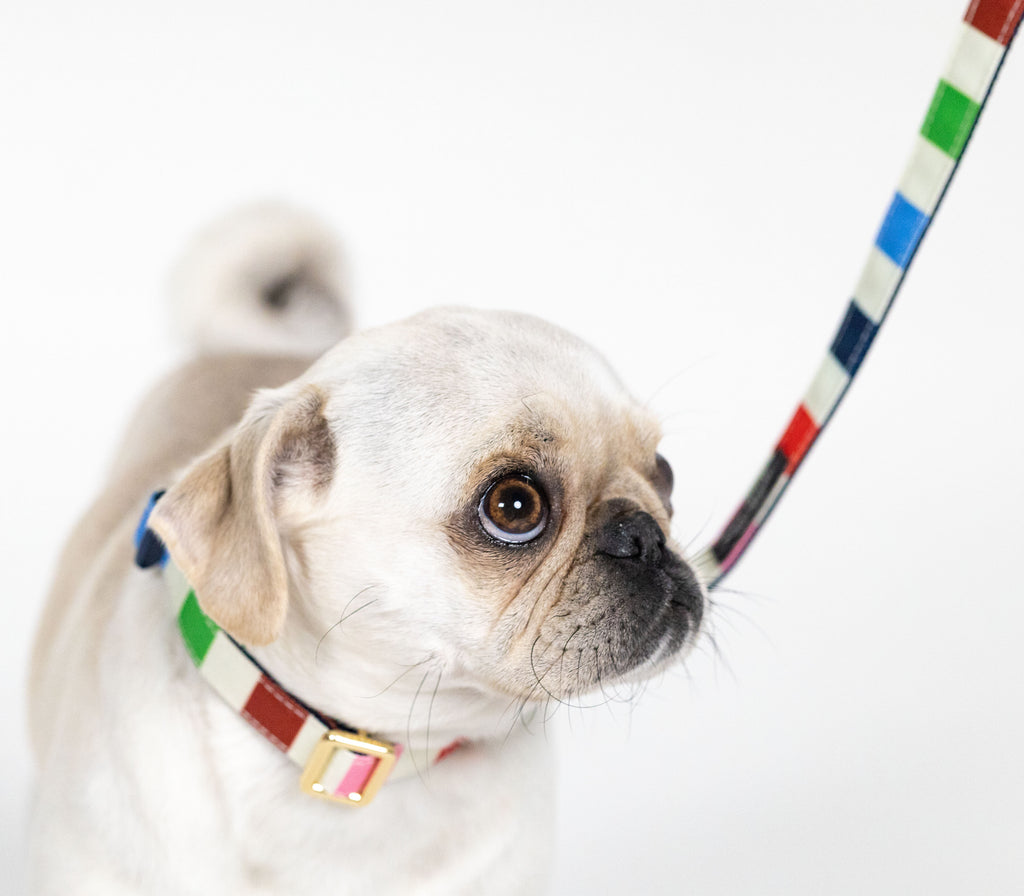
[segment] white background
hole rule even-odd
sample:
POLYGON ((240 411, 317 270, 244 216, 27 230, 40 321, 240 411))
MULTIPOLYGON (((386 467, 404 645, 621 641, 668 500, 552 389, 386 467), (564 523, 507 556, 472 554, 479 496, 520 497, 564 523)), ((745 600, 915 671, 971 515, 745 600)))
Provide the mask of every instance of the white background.
MULTIPOLYGON (((0 739, 0 843, 6 892, 17 892, 31 766, 22 723, 24 671, 31 636, 60 543, 98 485, 115 438, 139 394, 182 353, 166 332, 161 280, 182 243, 210 217, 253 199, 281 196, 319 211, 347 240, 361 325, 380 323, 443 301, 538 312, 592 340, 666 420, 664 452, 677 468, 677 537, 707 544, 742 495, 787 420, 838 323, 955 36, 964 0, 864 0, 860 3, 524 0, 514 3, 374 1, 17 3, 0 9, 0 284, 6 323, 0 329, 3 401, 0 631, 4 738, 0 739)), ((1004 894, 1024 891, 1024 605, 1021 583, 1021 404, 1024 50, 1010 58, 963 168, 850 397, 748 556, 717 599, 711 639, 681 668, 651 685, 636 704, 559 714, 547 727, 563 758, 556 893, 743 894, 1004 894)))

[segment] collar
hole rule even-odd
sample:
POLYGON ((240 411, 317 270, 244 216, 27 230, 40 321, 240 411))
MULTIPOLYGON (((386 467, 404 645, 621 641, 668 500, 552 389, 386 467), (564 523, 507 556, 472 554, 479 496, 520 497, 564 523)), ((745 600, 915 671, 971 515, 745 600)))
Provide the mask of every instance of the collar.
POLYGON ((198 671, 227 703, 301 770, 300 787, 308 794, 349 806, 366 806, 386 781, 409 777, 447 757, 465 743, 461 738, 437 752, 404 749, 401 744, 369 736, 365 731, 353 729, 313 709, 282 687, 244 648, 202 611, 194 591, 156 534, 147 525, 150 513, 163 492, 156 492, 150 499, 135 534, 136 563, 140 568, 160 568, 178 610, 178 626, 188 652, 198 671))

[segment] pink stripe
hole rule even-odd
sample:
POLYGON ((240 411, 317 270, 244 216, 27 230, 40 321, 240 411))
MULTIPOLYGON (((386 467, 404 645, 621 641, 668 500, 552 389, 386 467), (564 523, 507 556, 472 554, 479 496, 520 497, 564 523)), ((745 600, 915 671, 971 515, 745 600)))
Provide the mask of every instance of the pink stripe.
POLYGON ((755 524, 751 524, 738 542, 720 565, 720 576, 729 570, 743 552, 750 541, 756 533, 759 527, 755 524))
POLYGON ((336 789, 333 795, 347 798, 350 794, 361 793, 377 765, 378 759, 367 755, 356 755, 344 777, 336 789))

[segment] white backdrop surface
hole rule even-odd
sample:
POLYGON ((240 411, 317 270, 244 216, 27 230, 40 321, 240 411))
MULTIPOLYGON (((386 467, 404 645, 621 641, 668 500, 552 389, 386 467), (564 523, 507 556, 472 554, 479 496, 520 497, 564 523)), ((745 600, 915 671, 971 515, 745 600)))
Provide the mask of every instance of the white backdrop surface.
MULTIPOLYGON (((859 4, 529 0, 520 3, 183 0, 172 5, 54 0, 0 7, 0 229, 6 326, 0 327, 3 421, 0 533, 5 574, 0 633, 5 737, 0 742, 0 851, 6 891, 18 893, 31 768, 23 721, 24 672, 32 632, 62 538, 96 490, 118 432, 139 394, 182 355, 166 330, 162 278, 183 242, 212 216, 254 198, 288 198, 321 213, 347 241, 360 325, 381 323, 443 301, 537 312, 593 341, 666 420, 664 451, 677 471, 677 537, 703 546, 728 516, 784 425, 838 323, 957 31, 964 0, 867 0, 859 4)), ((1004 894, 1024 892, 1024 604, 1019 567, 1024 491, 1021 478, 1024 294, 1019 261, 1024 233, 1024 49, 1009 61, 952 191, 848 400, 745 560, 716 599, 709 636, 685 665, 652 684, 635 704, 557 712, 545 727, 562 755, 556 893, 833 894, 1004 894)))

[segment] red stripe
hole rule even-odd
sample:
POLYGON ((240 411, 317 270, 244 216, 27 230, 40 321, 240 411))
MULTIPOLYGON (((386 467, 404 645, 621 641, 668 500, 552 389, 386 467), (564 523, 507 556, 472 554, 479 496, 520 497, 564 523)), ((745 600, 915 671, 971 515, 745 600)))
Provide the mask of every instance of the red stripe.
POLYGON ((458 750, 465 746, 469 742, 464 738, 460 737, 443 748, 437 755, 434 760, 435 763, 439 763, 458 750))
POLYGON ((242 710, 243 716, 283 751, 288 750, 308 716, 307 712, 300 707, 279 687, 265 676, 261 677, 242 710))
POLYGON ((818 434, 819 428, 802 403, 797 409, 788 427, 778 443, 778 449, 785 455, 787 462, 785 473, 790 476, 802 459, 818 434))
POLYGON ((964 19, 965 22, 1007 47, 1024 13, 1024 0, 972 0, 964 19))

